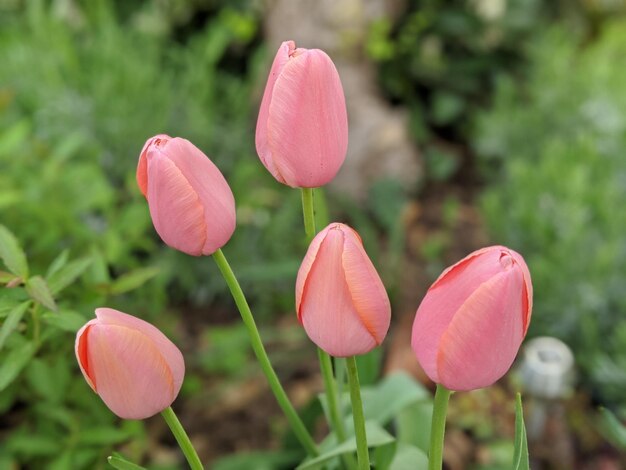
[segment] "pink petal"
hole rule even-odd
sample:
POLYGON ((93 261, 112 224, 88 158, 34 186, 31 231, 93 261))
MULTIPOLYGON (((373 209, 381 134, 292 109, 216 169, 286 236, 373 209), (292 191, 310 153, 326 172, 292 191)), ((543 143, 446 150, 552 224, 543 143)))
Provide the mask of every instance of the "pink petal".
POLYGON ((203 210, 201 217, 206 225, 205 230, 206 238, 200 252, 205 255, 211 254, 228 242, 234 231, 236 225, 235 202, 233 194, 228 184, 220 171, 206 155, 188 140, 180 138, 173 138, 161 149, 184 177, 195 193, 203 210))
POLYGON ((141 192, 147 198, 148 183, 147 166, 147 155, 149 148, 157 142, 164 140, 168 140, 172 138, 167 135, 163 134, 159 134, 147 140, 143 147, 139 158, 138 165, 136 173, 136 179, 141 192))
POLYGON ((151 340, 157 348, 170 369, 174 386, 174 392, 176 396, 181 388, 184 377, 185 369, 184 358, 178 347, 155 326, 137 317, 109 308, 97 308, 95 311, 98 323, 102 325, 113 325, 126 327, 141 333, 151 340))
POLYGON ((335 224, 331 224, 323 230, 317 234, 311 242, 297 274, 296 285, 296 312, 301 323, 302 323, 301 310, 301 301, 303 296, 305 284, 312 266, 318 254, 319 248, 327 233, 335 224))
POLYGON ((90 329, 93 324, 98 323, 95 319, 86 323, 77 333, 75 343, 75 352, 80 369, 85 379, 94 392, 96 391, 96 386, 88 355, 88 334, 90 329))
POLYGON ((197 194, 175 164, 159 151, 154 151, 148 161, 148 198, 150 213, 156 230, 165 243, 172 247, 191 255, 200 256, 206 241, 206 229, 204 219, 203 209, 197 194))
POLYGON ((265 89, 260 108, 257 123, 255 138, 257 152, 263 164, 279 182, 285 183, 273 161, 272 153, 267 141, 268 131, 269 106, 271 101, 275 83, 283 68, 289 59, 290 54, 295 50, 295 43, 292 41, 286 41, 281 44, 274 59, 265 89))
POLYGON ((524 280, 524 287, 522 295, 522 307, 524 314, 524 335, 526 335, 529 326, 532 313, 533 299, 533 289, 530 272, 523 257, 518 253, 509 249, 508 251, 516 262, 517 268, 521 270, 524 280))
POLYGON ((89 331, 89 359, 98 388, 97 393, 111 410, 120 417, 126 419, 144 419, 150 417, 168 407, 176 397, 176 393, 171 371, 154 343, 143 333, 123 326, 94 324, 89 331))
POLYGON ((344 357, 366 353, 376 346, 376 340, 364 325, 352 302, 352 297, 348 288, 342 263, 342 256, 344 241, 344 236, 341 230, 335 227, 328 230, 319 248, 317 255, 306 280, 300 304, 299 314, 305 330, 312 341, 329 354, 338 357, 344 357))
POLYGON ((462 260, 445 270, 428 290, 417 311, 412 333, 412 346, 423 369, 432 380, 436 382, 440 381, 437 368, 437 358, 441 336, 465 301, 484 283, 502 271, 502 267, 499 260, 503 250, 509 252, 505 247, 495 246, 475 251, 462 260))
POLYGON ((343 256, 343 266, 347 284, 356 311, 366 328, 374 338, 378 346, 381 344, 385 337, 389 328, 391 316, 391 309, 386 290, 375 268, 367 255, 357 234, 350 227, 344 226, 343 232, 345 237, 343 256))
POLYGON ((274 85, 267 117, 267 144, 277 171, 288 185, 294 187, 318 187, 330 182, 339 170, 345 158, 348 142, 347 118, 344 95, 339 76, 332 61, 322 50, 304 50, 290 58, 284 66, 274 85))
POLYGON ((524 337, 522 307, 518 296, 522 289, 524 280, 520 270, 512 268, 502 272, 480 286, 466 301, 456 314, 441 338, 437 361, 440 383, 454 390, 470 390, 489 386, 505 374, 513 362, 524 337))

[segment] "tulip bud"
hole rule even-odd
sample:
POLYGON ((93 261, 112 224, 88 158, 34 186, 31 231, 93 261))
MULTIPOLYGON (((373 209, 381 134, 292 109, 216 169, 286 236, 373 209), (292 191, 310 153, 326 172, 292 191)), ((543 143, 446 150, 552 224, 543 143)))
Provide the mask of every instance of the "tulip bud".
POLYGON ((477 250, 444 271, 428 290, 417 311, 412 332, 412 347, 420 364, 430 379, 443 385, 450 390, 463 391, 487 387, 502 377, 512 364, 528 329, 532 307, 532 287, 530 274, 523 257, 514 251, 502 246, 493 246, 477 250))
POLYGON ((205 154, 186 139, 170 137, 166 135, 157 135, 146 142, 140 155, 136 176, 139 188, 148 201, 151 217, 155 228, 162 240, 171 247, 193 256, 210 255, 227 243, 235 229, 235 203, 231 189, 221 173, 205 154))
POLYGON ((256 131, 256 150, 263 164, 279 182, 292 187, 318 187, 326 184, 334 178, 345 159, 348 141, 348 129, 346 105, 341 83, 337 70, 328 55, 321 50, 297 48, 292 40, 282 43, 273 62, 259 112, 256 131))
POLYGON ((170 406, 178 394, 183 381, 185 369, 183 357, 178 348, 162 333, 154 326, 140 319, 110 308, 98 308, 95 312, 97 318, 89 321, 77 332, 75 347, 76 356, 81 370, 88 384, 102 399, 112 412, 123 419, 144 419, 152 416, 170 406))
POLYGON ((332 356, 345 357, 366 353, 382 343, 389 328, 391 312, 389 300, 382 282, 364 249, 359 235, 352 228, 340 223, 333 223, 320 232, 312 241, 299 270, 296 283, 296 306, 298 317, 309 337, 315 344, 332 356))

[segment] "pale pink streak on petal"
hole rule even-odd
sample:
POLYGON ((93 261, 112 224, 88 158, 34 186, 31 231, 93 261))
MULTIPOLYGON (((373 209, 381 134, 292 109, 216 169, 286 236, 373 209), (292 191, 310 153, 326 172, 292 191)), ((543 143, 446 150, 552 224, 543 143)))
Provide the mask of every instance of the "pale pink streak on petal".
POLYGON ((301 301, 304 295, 305 285, 310 271, 316 259, 320 245, 323 241, 328 231, 335 224, 332 224, 317 234, 311 242, 304 258, 298 271, 296 282, 296 311, 300 322, 302 323, 301 308, 301 301))
POLYGON ((319 187, 331 181, 337 173, 344 161, 348 143, 348 132, 345 99, 339 76, 334 65, 328 56, 321 50, 305 50, 291 58, 284 66, 275 83, 267 119, 268 145, 273 156, 273 162, 287 185, 294 187, 319 187))
POLYGON ((514 360, 524 336, 522 308, 518 295, 522 288, 524 280, 521 271, 513 267, 495 276, 480 286, 466 301, 456 314, 441 338, 437 361, 440 383, 454 390, 471 390, 491 385, 507 372, 514 360))
POLYGON ((175 397, 174 386, 170 369, 152 341, 142 333, 124 326, 95 324, 91 327, 89 339, 89 358, 98 387, 98 394, 110 409, 118 416, 125 419, 144 419, 154 415, 169 406, 175 397))
POLYGON ((363 324, 352 303, 352 299, 345 280, 345 274, 342 264, 342 256, 344 237, 342 232, 337 227, 329 230, 319 248, 317 258, 309 272, 300 306, 300 313, 303 325, 310 339, 326 352, 336 357, 345 357, 365 353, 377 346, 374 338, 363 324))
POLYGON ((143 334, 153 342, 169 367, 174 385, 174 394, 177 395, 182 385, 185 372, 185 366, 182 354, 178 348, 157 328, 153 325, 141 319, 114 309, 108 308, 99 308, 95 310, 99 325, 112 325, 123 326, 143 334))
POLYGON ((463 304, 477 288, 502 270, 499 260, 502 251, 509 252, 506 247, 494 246, 478 250, 444 271, 428 290, 417 311, 412 333, 412 346, 416 353, 421 366, 430 378, 435 382, 439 382, 439 375, 436 362, 441 337, 447 327, 463 304))
POLYGON ((346 281, 355 309, 365 326, 375 339, 377 346, 381 344, 385 337, 389 328, 391 316, 391 307, 385 288, 375 268, 367 255, 357 234, 349 227, 343 225, 345 238, 343 256, 343 265, 346 281))
POLYGON ((150 152, 148 160, 148 200, 151 217, 156 230, 165 243, 179 250, 191 255, 200 256, 206 240, 206 228, 201 204, 197 194, 180 170, 164 155, 157 148, 150 152))
POLYGON ((236 225, 235 202, 233 194, 223 175, 211 160, 200 150, 188 140, 180 138, 174 138, 167 142, 163 150, 185 178, 197 196, 202 207, 204 216, 200 218, 206 222, 205 230, 206 238, 201 250, 202 254, 208 255, 213 253, 227 242, 233 234, 236 225))
POLYGON ((94 319, 86 323, 83 327, 79 329, 76 335, 75 346, 75 353, 82 373, 89 386, 96 392, 96 386, 88 355, 88 335, 90 327, 98 321, 94 319))
POLYGON ((261 104, 258 117, 255 137, 255 141, 257 152, 263 164, 280 183, 286 183, 274 164, 272 153, 267 141, 268 131, 269 105, 271 101, 275 83, 283 68, 289 59, 290 54, 295 50, 295 43, 292 41, 286 41, 281 44, 275 57, 268 78, 261 104))

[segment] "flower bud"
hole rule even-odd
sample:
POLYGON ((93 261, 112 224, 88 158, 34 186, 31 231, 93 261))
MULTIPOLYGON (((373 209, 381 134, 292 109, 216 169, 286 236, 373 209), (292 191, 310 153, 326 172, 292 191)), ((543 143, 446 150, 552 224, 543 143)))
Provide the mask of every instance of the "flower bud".
POLYGON ((171 247, 193 256, 210 255, 227 243, 235 229, 235 203, 231 189, 221 173, 206 155, 186 139, 170 137, 166 135, 157 135, 146 142, 140 155, 136 176, 139 188, 148 201, 151 217, 155 228, 162 240, 171 247))
POLYGON ((364 249, 360 238, 354 230, 342 223, 332 223, 318 234, 312 241, 299 270, 296 283, 296 306, 298 317, 310 339, 318 346, 332 356, 345 357, 366 353, 382 343, 389 328, 391 312, 389 300, 382 282, 364 249))
POLYGON ((494 246, 478 250, 444 271, 428 290, 417 311, 412 332, 412 347, 420 364, 430 379, 452 390, 460 391, 477 389, 491 385, 505 374, 512 364, 528 329, 532 308, 532 285, 529 271, 521 255, 503 246, 494 246))
POLYGON ((259 112, 256 131, 256 148, 261 161, 278 181, 292 187, 317 187, 325 185, 335 177, 345 158, 348 144, 348 126, 345 100, 339 75, 331 59, 322 50, 297 48, 292 40, 282 43, 273 62, 259 112))
POLYGON ((140 319, 110 308, 98 308, 95 312, 97 318, 86 323, 77 333, 75 345, 75 352, 81 370, 89 386, 98 394, 113 413, 124 419, 145 419, 158 413, 170 406, 177 396, 183 381, 185 369, 183 357, 178 348, 162 333, 154 326, 140 319))

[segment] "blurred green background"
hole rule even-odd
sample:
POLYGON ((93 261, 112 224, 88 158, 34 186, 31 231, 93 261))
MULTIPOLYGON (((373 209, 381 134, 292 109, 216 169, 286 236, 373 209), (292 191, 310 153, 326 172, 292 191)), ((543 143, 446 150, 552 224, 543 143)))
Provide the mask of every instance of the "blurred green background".
MULTIPOLYGON (((211 157, 228 179, 237 200, 238 230, 225 249, 272 347, 278 369, 291 378, 315 375, 315 356, 293 318, 293 282, 304 248, 299 193, 276 183, 257 160, 253 138, 256 115, 273 51, 267 46, 262 23, 271 6, 262 2, 214 0, 114 1, 38 1, 0 0, 0 223, 9 230, 0 234, 5 243, 14 243, 10 231, 27 255, 29 282, 23 285, 7 262, 0 271, 0 468, 103 469, 113 447, 156 468, 175 468, 173 457, 152 452, 165 432, 154 422, 118 422, 93 394, 80 375, 73 356, 74 334, 98 306, 108 305, 147 319, 162 328, 184 350, 189 370, 179 403, 191 416, 259 375, 226 288, 211 260, 189 257, 165 247, 156 235, 133 175, 144 140, 157 133, 187 137, 211 157)), ((626 23, 624 2, 510 0, 399 2, 400 14, 370 22, 361 50, 377 69, 378 89, 390 105, 409 112, 411 133, 426 170, 409 192, 387 178, 374 183, 363 200, 355 201, 336 187, 325 200, 331 218, 345 220, 358 229, 389 290, 398 315, 417 309, 404 299, 423 293, 441 269, 476 247, 465 239, 462 210, 468 205, 481 215, 476 229, 490 242, 508 245, 526 256, 533 278, 535 301, 530 336, 553 335, 564 340, 575 352, 583 411, 591 416, 601 404, 626 417, 626 23), (435 222, 406 214, 435 200, 435 222), (407 263, 421 274, 414 283, 406 276, 407 263), (417 247, 413 233, 425 231, 417 247)), ((272 402, 261 419, 278 423, 265 439, 248 438, 243 448, 295 448, 272 402)), ((219 435, 222 417, 197 416, 190 433, 219 435)), ((382 353, 361 361, 366 384, 380 374, 382 353)), ((238 450, 238 444, 225 440, 204 451, 211 460, 238 450)), ((300 405, 308 403, 318 384, 311 381, 300 405)), ((311 403, 305 407, 313 418, 320 411, 311 403)))

